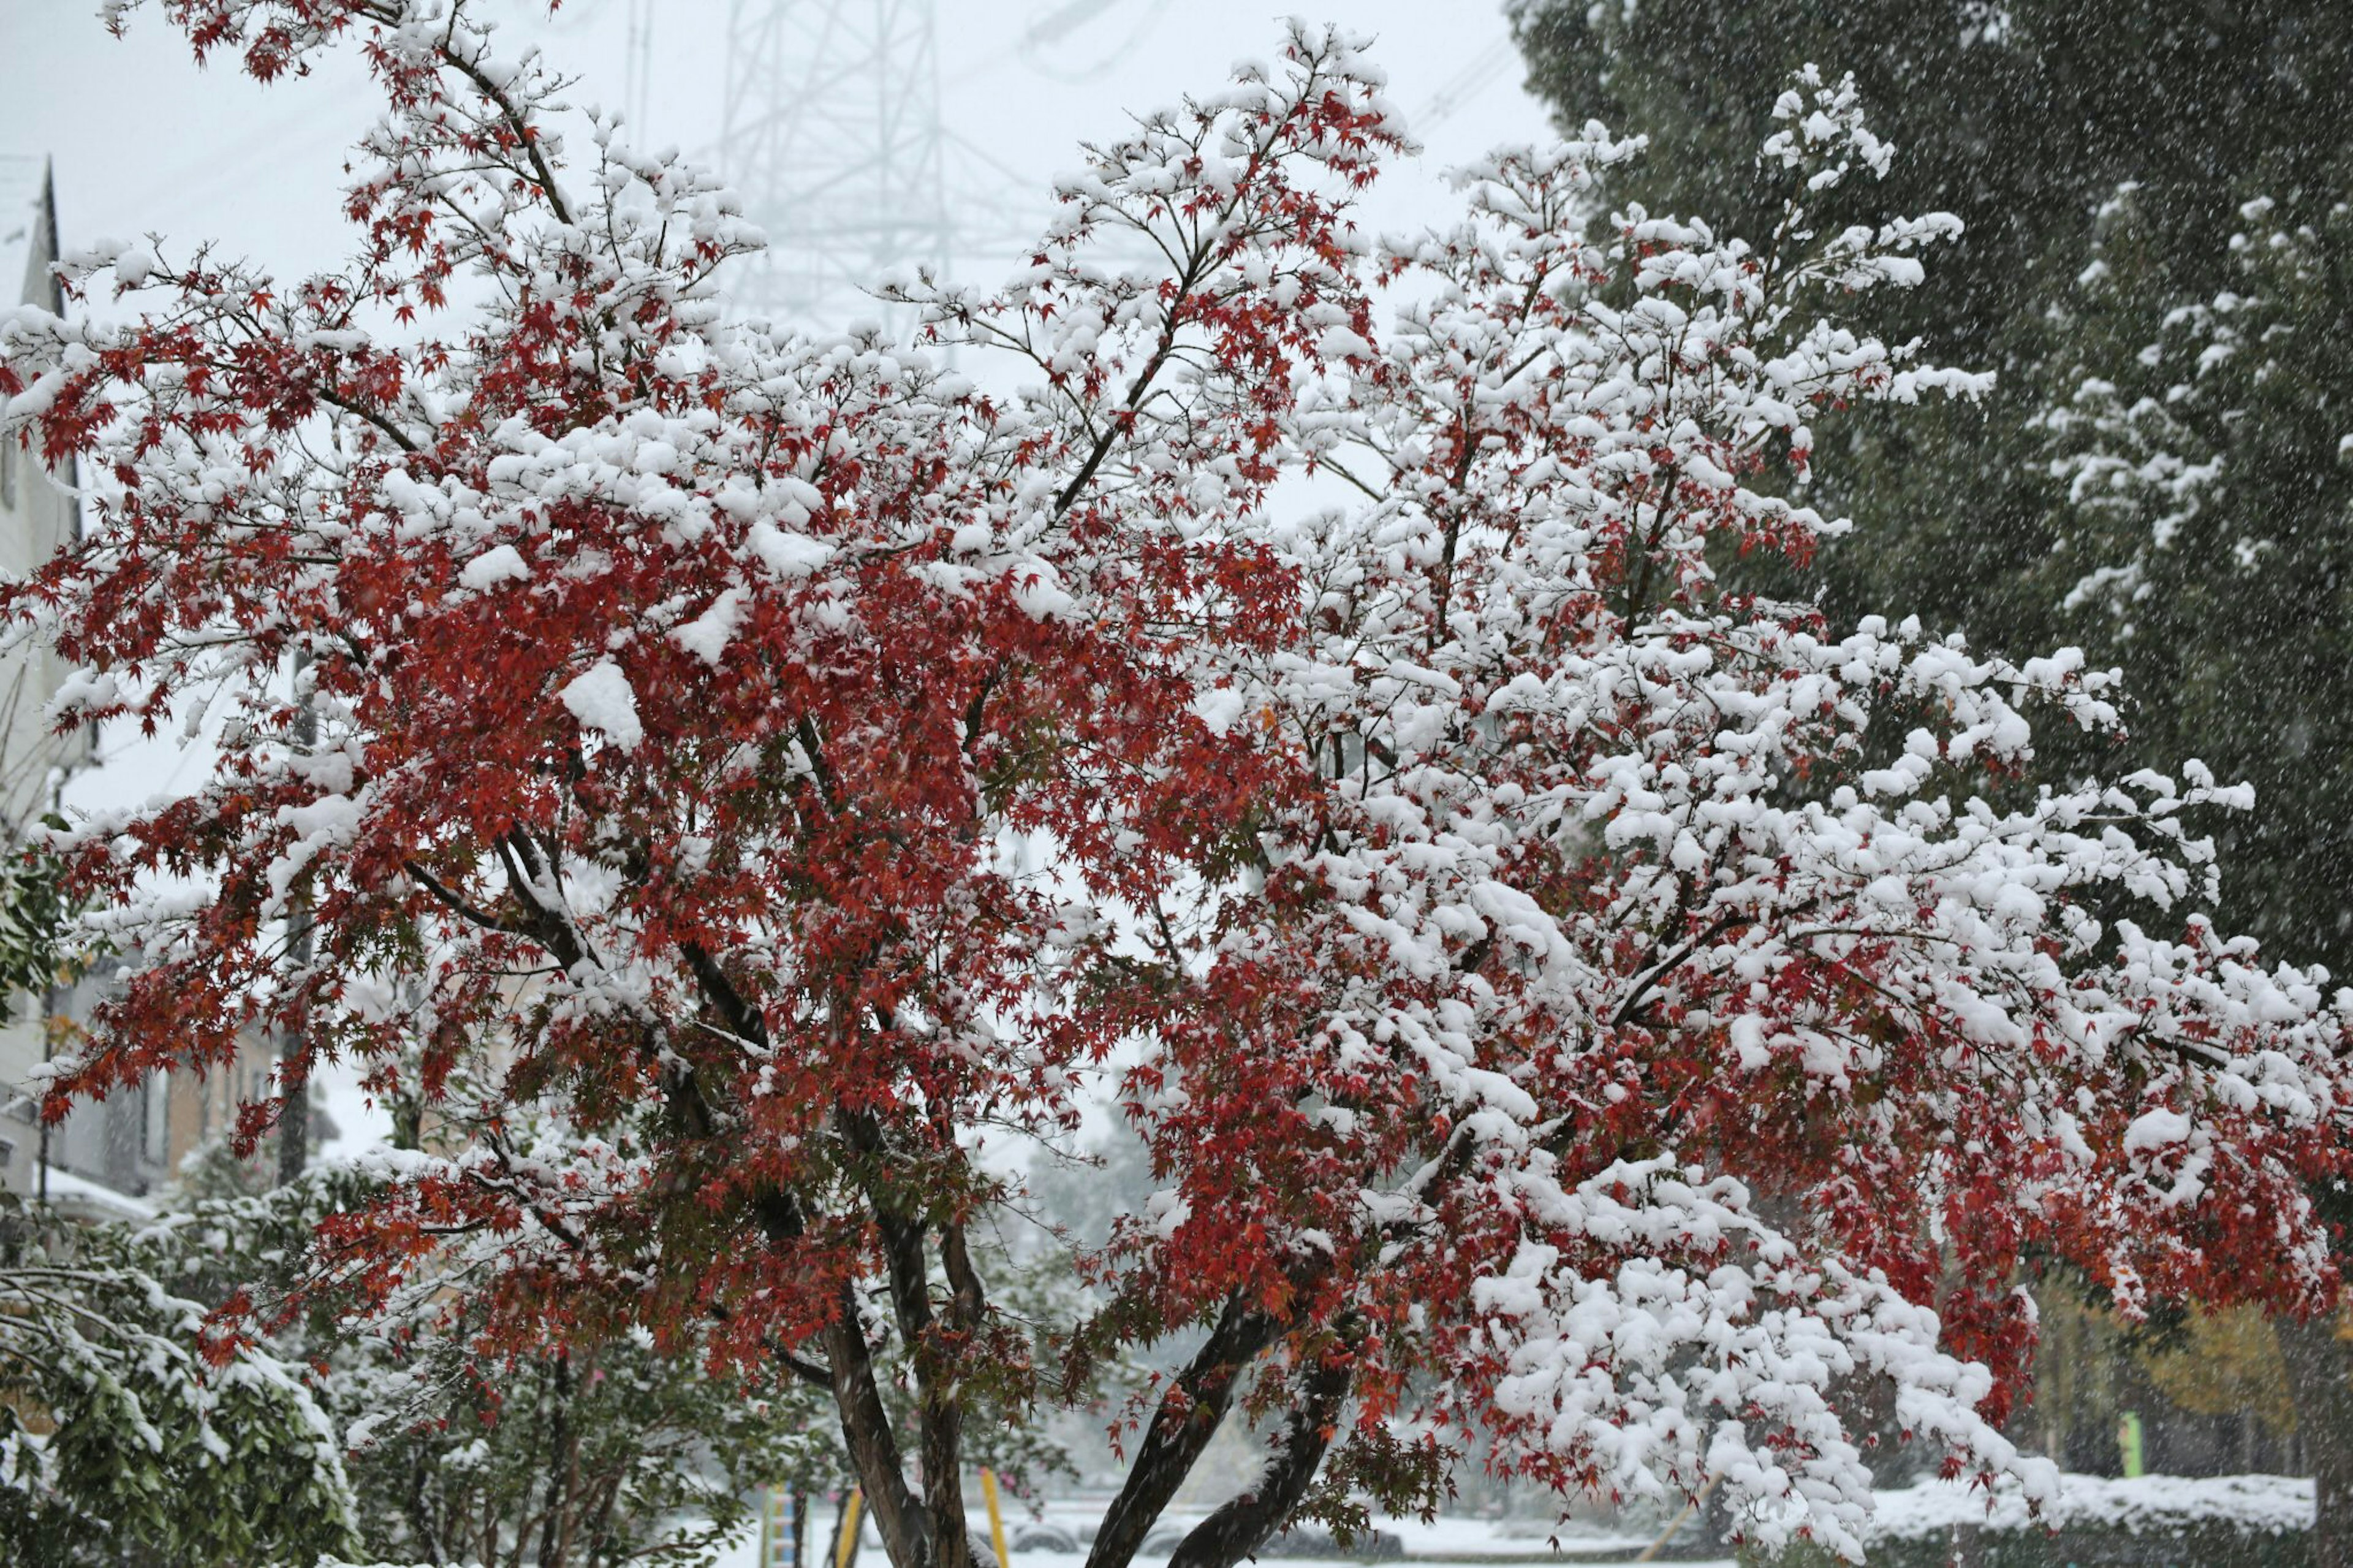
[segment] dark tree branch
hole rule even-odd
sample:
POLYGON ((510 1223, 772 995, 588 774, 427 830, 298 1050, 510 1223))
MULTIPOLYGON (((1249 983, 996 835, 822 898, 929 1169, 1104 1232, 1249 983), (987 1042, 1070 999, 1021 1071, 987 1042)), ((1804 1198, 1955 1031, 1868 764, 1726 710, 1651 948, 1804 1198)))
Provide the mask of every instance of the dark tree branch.
POLYGON ((819 796, 829 812, 839 816, 841 810, 841 802, 833 774, 825 758, 820 737, 809 717, 804 713, 798 721, 794 731, 808 758, 812 774, 817 784, 819 796))
POLYGON ((790 1374, 809 1384, 829 1392, 834 1386, 832 1374, 829 1369, 787 1352, 779 1352, 778 1361, 790 1374))
POLYGON ((414 859, 404 861, 404 868, 412 879, 438 901, 480 928, 515 935, 533 934, 515 922, 499 917, 480 909, 441 882, 414 859))
POLYGON ((730 1034, 760 1048, 771 1044, 764 1014, 738 990, 706 948, 691 940, 681 944, 681 952, 707 1002, 722 1019, 730 1034))
POLYGON ((1205 1344, 1163 1395, 1118 1497, 1114 1500, 1090 1550, 1085 1568, 1125 1568, 1208 1444, 1227 1411, 1242 1369, 1271 1342, 1275 1327, 1273 1320, 1238 1294, 1229 1299, 1205 1344))
POLYGON ((1225 1503, 1187 1534, 1170 1559, 1169 1568, 1229 1568, 1252 1554, 1288 1521, 1303 1498, 1335 1437, 1354 1376, 1355 1360, 1346 1342, 1352 1336, 1343 1332, 1343 1344, 1334 1347, 1307 1372, 1280 1440, 1258 1482, 1225 1503))
POLYGON ((518 147, 526 158, 554 216, 569 226, 575 220, 540 143, 536 126, 530 122, 522 108, 486 75, 478 61, 467 59, 446 43, 436 50, 441 58, 468 79, 487 101, 493 105, 518 147))

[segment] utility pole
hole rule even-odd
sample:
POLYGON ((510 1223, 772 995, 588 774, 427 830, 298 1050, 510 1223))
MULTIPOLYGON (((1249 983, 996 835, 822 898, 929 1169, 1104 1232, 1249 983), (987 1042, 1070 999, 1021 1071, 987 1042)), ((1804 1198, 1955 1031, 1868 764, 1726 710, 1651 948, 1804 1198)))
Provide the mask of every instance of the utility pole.
MULTIPOLYGON (((298 1182, 306 1170, 311 1132, 310 1089, 307 1074, 297 1082, 289 1069, 301 1051, 301 1040, 290 1030, 281 1043, 280 1062, 281 1106, 277 1152, 277 1176, 280 1186, 298 1182)), ((311 694, 301 689, 309 661, 298 652, 293 662, 294 697, 298 706, 293 724, 293 743, 298 754, 307 754, 316 747, 317 716, 311 694)), ((291 967, 296 973, 308 969, 312 954, 311 915, 307 897, 298 894, 289 912, 288 951, 291 967)))

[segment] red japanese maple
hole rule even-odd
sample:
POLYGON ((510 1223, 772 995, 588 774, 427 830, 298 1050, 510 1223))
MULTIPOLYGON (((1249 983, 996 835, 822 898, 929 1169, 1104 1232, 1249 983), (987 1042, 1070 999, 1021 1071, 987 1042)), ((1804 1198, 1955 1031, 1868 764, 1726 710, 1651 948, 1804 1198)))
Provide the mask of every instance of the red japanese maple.
POLYGON ((2029 711, 2113 726, 2103 678, 2067 656, 2013 667, 1905 625, 1833 632, 1812 610, 1725 591, 1710 564, 1733 549, 1804 556, 1843 528, 1800 504, 1812 421, 1851 403, 1977 386, 1836 324, 1846 295, 1915 282, 1946 217, 1818 235, 1805 204, 1885 159, 1845 86, 1802 75, 1777 107, 1790 205, 1761 247, 1604 201, 1602 174, 1636 149, 1600 132, 1472 174, 1463 225, 1396 247, 1364 241, 1348 202, 1402 134, 1348 39, 1294 30, 1283 60, 1097 152, 1023 278, 993 295, 900 283, 923 340, 802 340, 727 318, 728 264, 758 242, 703 174, 630 152, 605 123, 575 171, 538 58, 499 57, 466 0, 169 0, 174 22, 265 79, 353 43, 389 100, 347 203, 364 242, 346 271, 285 286, 241 265, 126 250, 76 259, 69 278, 156 301, 121 323, 17 312, 0 324, 0 428, 103 477, 89 541, 4 600, 85 668, 59 719, 212 714, 219 761, 196 794, 62 838, 126 971, 52 1104, 164 1068, 202 1070, 257 1027, 290 1037, 288 1082, 345 1058, 436 1131, 385 1160, 386 1197, 320 1233, 322 1268, 365 1305, 456 1249, 508 1342, 647 1328, 723 1363, 823 1387, 899 1568, 962 1561, 965 1427, 1067 1393, 1113 1352, 1204 1330, 1197 1352, 1140 1395, 1129 1478, 1092 1549, 1091 1568, 1124 1568, 1235 1403, 1272 1419, 1266 1474, 1187 1536, 1184 1568, 1238 1562, 1322 1488, 1427 1496, 1461 1445, 1566 1490, 1725 1490, 1769 1539, 1800 1529, 1852 1552, 1869 1500, 1843 1402, 1877 1389, 1951 1467, 2040 1474, 1998 1435, 2032 1342, 2026 1271, 2052 1257, 2081 1263, 2133 1309, 2153 1296, 2317 1302, 2336 1286, 2304 1184, 2338 1164, 2348 1004, 2191 919, 2177 941, 2134 924, 2195 900, 2213 872, 2181 809, 2234 798, 2202 774, 2031 787, 2029 711), (1021 1185, 978 1142, 1057 1139, 1107 1089, 1147 1142, 1165 1190, 1091 1263, 1102 1293, 1053 1365, 992 1294, 982 1236, 1021 1185), (1030 384, 1001 396, 945 368, 937 344, 1018 365, 1030 384), (1166 264, 1124 273, 1090 259, 1105 229, 1143 237, 1166 264), (1353 500, 1318 511, 1276 483, 1307 472, 1353 500))

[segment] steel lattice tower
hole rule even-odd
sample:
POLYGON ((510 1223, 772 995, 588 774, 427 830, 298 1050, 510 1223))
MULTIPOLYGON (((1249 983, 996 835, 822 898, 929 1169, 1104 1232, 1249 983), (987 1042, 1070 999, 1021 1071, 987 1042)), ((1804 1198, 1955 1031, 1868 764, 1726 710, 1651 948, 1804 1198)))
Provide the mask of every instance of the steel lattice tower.
POLYGON ((746 203, 746 218, 765 230, 771 247, 737 274, 744 302, 786 324, 838 327, 875 309, 863 293, 891 268, 926 265, 944 270, 955 247, 955 231, 946 192, 946 135, 941 122, 934 0, 730 0, 719 153, 723 173, 746 203))

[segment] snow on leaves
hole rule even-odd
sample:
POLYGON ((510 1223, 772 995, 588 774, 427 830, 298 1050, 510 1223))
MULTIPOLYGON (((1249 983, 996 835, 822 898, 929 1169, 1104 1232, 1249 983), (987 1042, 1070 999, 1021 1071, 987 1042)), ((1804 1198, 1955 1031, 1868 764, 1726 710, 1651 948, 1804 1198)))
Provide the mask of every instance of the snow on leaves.
POLYGON ((389 99, 348 205, 364 239, 346 271, 287 287, 207 257, 84 257, 69 281, 157 303, 130 321, 0 318, 0 428, 108 476, 98 528, 5 603, 84 667, 78 716, 207 702, 227 719, 216 770, 196 795, 62 840, 127 960, 126 983, 58 1096, 226 1058, 240 1028, 276 1026, 435 1114, 448 1147, 388 1159, 388 1197, 322 1229, 347 1284, 390 1303, 438 1248, 469 1248, 495 1334, 515 1342, 590 1323, 695 1331, 722 1362, 828 1388, 892 1560, 907 1568, 961 1559, 960 1425, 981 1399, 1008 1419, 1134 1343, 1206 1325, 1200 1353, 1139 1394, 1134 1464, 1093 1567, 1123 1568, 1234 1401, 1281 1417, 1266 1483, 1196 1530, 1186 1564, 1235 1562, 1327 1479, 1424 1496, 1456 1446, 1559 1486, 1647 1494, 1719 1484, 1767 1536, 1800 1529, 1852 1551, 1868 1503, 1852 1397, 1872 1383, 1955 1469, 2039 1472, 1999 1435, 2032 1341, 2024 1282, 2043 1258, 2080 1261, 2129 1305, 2181 1293, 2315 1300, 2332 1280, 2302 1183, 2339 1158, 2345 1003, 2196 918, 2217 868, 2184 814, 2238 801, 2207 777, 2037 781, 2034 725, 2113 726, 2109 679, 2068 655, 2011 665, 1905 621, 1840 628, 1718 580, 1734 552, 1806 558, 1851 527, 1803 504, 1815 425, 1857 401, 1971 395, 1984 384, 1839 324, 1853 290, 1917 285, 1947 217, 1817 235, 1805 200, 1886 160, 1845 84, 1800 76, 1767 150, 1791 200, 1761 245, 1608 200, 1609 170, 1641 150, 1600 129, 1470 172, 1458 226, 1375 246, 1348 205, 1404 135, 1353 41, 1298 28, 1282 61, 1095 150, 1026 271, 996 293, 901 279, 923 341, 807 340, 728 321, 714 302, 749 236, 721 190, 596 126, 590 174, 573 188, 543 64, 497 58, 471 5, 443 0, 179 0, 172 18, 271 78, 351 36, 389 99), (1068 1329, 1060 1370, 992 1297, 974 1231, 1021 1195, 977 1140, 1065 1137, 1105 1083, 1149 1144, 1164 1193, 1093 1261, 1104 1309, 1068 1329), (1113 272, 1091 248, 1110 229, 1154 247, 1159 266, 1113 272), (941 343, 1027 380, 1005 394, 946 368, 941 343), (1312 510, 1277 483, 1312 471, 1349 504, 1312 510), (459 267, 491 282, 478 312, 446 309, 459 267), (894 1426, 878 1392, 896 1356, 913 1404, 894 1426), (516 1142, 524 1110, 575 1136, 516 1142))
POLYGON ((626 675, 609 659, 601 661, 562 689, 561 700, 586 729, 597 731, 624 751, 635 749, 644 739, 635 693, 626 675))

